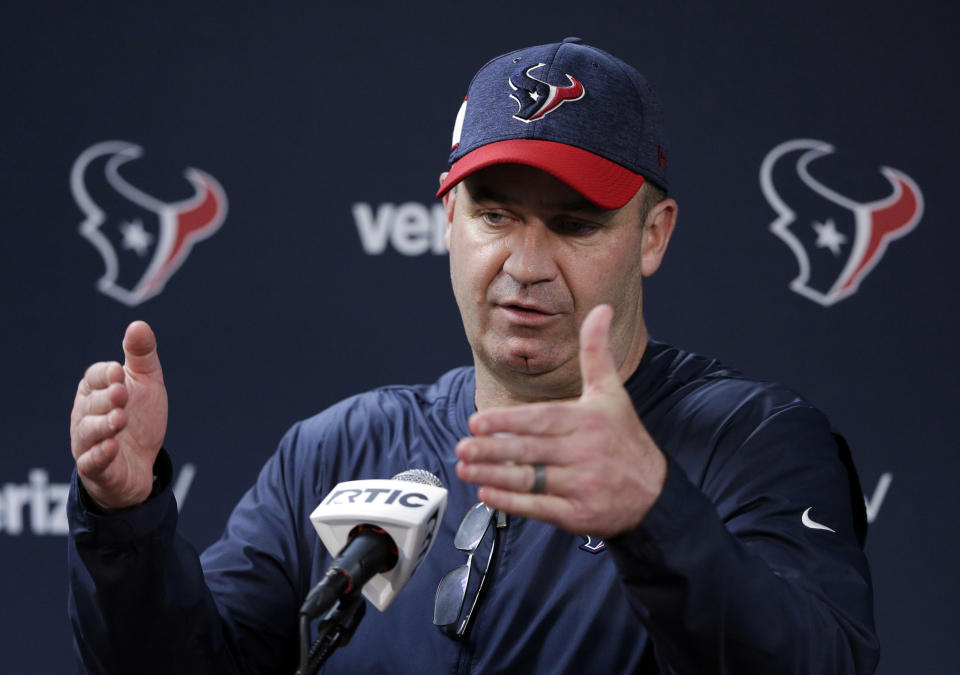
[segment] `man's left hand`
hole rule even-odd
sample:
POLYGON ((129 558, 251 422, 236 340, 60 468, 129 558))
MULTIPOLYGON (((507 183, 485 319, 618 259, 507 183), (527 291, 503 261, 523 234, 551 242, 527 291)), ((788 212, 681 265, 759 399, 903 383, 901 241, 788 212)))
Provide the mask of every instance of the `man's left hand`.
POLYGON ((462 439, 457 446, 459 479, 480 485, 479 498, 491 507, 515 515, 542 520, 574 534, 608 538, 634 528, 648 512, 662 490, 667 471, 667 461, 638 418, 631 400, 622 384, 608 343, 613 310, 604 304, 590 311, 581 326, 579 356, 583 387, 579 400, 554 403, 546 402, 488 409, 474 414, 468 424, 473 437, 462 439), (543 493, 533 493, 536 463, 544 466, 546 479, 543 493))

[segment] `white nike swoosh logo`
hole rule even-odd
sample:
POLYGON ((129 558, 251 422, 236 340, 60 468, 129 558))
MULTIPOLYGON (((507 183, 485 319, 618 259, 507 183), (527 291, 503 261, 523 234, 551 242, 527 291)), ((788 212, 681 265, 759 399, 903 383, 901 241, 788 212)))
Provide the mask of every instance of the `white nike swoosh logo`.
POLYGON ((808 528, 813 529, 825 530, 835 533, 837 532, 829 527, 813 520, 809 517, 809 513, 812 507, 808 507, 802 514, 802 524, 808 528))

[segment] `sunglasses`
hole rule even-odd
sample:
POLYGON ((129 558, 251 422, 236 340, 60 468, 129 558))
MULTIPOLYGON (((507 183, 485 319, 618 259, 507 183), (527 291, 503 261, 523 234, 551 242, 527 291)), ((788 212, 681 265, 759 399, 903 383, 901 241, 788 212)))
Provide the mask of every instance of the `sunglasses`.
POLYGON ((500 513, 481 502, 472 506, 463 519, 454 537, 454 544, 457 549, 468 555, 466 563, 448 572, 441 580, 436 591, 433 623, 448 636, 460 639, 465 635, 490 569, 497 543, 497 530, 506 527, 506 514, 500 513), (471 577, 475 576, 475 568, 479 565, 474 556, 494 521, 496 525, 486 560, 481 569, 476 570, 480 577, 467 611, 464 615, 463 609, 471 584, 471 577))

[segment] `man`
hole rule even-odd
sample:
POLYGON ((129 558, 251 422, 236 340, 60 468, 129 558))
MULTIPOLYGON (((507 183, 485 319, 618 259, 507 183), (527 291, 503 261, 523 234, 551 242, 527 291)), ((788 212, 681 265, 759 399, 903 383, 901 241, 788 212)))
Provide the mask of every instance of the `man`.
POLYGON ((441 176, 453 288, 474 357, 474 367, 453 370, 428 387, 386 387, 347 400, 293 427, 232 515, 223 537, 200 557, 176 534, 170 459, 162 450, 167 404, 153 334, 142 321, 130 325, 124 340, 126 363, 95 363, 80 383, 70 426, 78 473, 71 498, 71 609, 79 657, 94 672, 292 672, 297 662, 296 609, 330 563, 307 516, 338 481, 389 476, 407 468, 426 468, 450 490, 447 513, 432 552, 386 613, 369 612, 349 645, 335 653, 324 672, 870 673, 877 662, 869 572, 862 551, 863 504, 843 443, 812 405, 780 386, 750 381, 720 364, 649 339, 642 315, 642 279, 657 271, 677 217, 677 204, 667 197, 666 152, 659 104, 645 79, 627 64, 574 38, 501 55, 477 72, 456 122, 450 170, 441 176), (470 577, 443 576, 469 560, 470 577))

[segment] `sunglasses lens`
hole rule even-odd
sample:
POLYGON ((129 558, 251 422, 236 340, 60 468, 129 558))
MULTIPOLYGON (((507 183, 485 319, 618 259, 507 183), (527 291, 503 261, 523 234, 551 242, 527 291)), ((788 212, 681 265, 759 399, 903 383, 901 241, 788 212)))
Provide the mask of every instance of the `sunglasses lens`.
POLYGON ((482 502, 474 505, 466 514, 454 538, 454 544, 457 549, 467 553, 474 551, 479 544, 491 520, 493 509, 482 502))
POLYGON ((448 572, 440 581, 435 597, 433 622, 448 636, 459 639, 465 634, 484 583, 496 543, 496 529, 490 542, 487 553, 481 552, 482 559, 474 557, 490 528, 495 511, 481 502, 472 506, 464 517, 454 537, 454 546, 468 556, 467 563, 448 572), (464 605, 468 596, 473 597, 463 618, 464 605))
POLYGON ((437 589, 435 599, 434 616, 433 623, 438 626, 448 626, 457 622, 465 596, 470 567, 466 564, 449 571, 442 579, 437 589))

